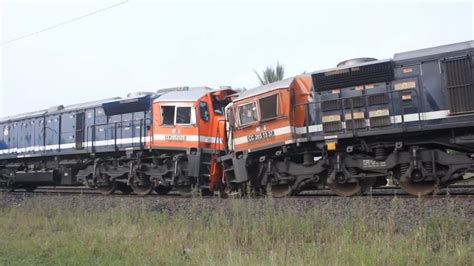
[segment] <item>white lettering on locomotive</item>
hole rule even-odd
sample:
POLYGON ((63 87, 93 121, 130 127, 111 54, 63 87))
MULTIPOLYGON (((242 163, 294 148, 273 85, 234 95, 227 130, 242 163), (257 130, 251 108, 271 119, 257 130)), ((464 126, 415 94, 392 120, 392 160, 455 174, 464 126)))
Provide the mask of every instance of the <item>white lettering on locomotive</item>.
POLYGON ((275 136, 275 132, 273 130, 271 131, 265 131, 252 135, 247 136, 248 143, 249 142, 258 141, 266 138, 273 137, 275 136))
POLYGON ((184 135, 165 135, 165 140, 170 141, 186 141, 186 136, 184 135))
POLYGON ((376 168, 387 167, 386 162, 382 161, 381 162, 373 160, 367 159, 369 160, 362 160, 363 166, 363 168, 376 168))

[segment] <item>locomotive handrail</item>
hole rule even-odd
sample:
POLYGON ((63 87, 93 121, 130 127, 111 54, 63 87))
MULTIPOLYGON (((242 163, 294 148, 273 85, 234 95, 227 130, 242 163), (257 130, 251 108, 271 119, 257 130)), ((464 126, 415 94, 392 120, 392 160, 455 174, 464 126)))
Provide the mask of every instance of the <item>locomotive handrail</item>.
MULTIPOLYGON (((293 104, 293 121, 295 121, 296 112, 295 109, 300 106, 304 106, 306 114, 305 119, 305 125, 306 133, 309 133, 309 123, 314 121, 309 121, 310 111, 310 105, 313 104, 315 105, 330 101, 338 100, 342 102, 342 106, 337 110, 341 111, 344 118, 342 121, 346 122, 345 116, 346 112, 345 100, 350 98, 351 105, 350 107, 352 128, 351 129, 353 136, 356 136, 358 131, 361 131, 361 129, 355 129, 354 114, 353 98, 364 97, 364 106, 365 110, 364 112, 368 111, 367 97, 374 95, 375 94, 362 94, 364 95, 340 97, 336 99, 322 100, 313 100, 303 103, 293 104)), ((419 92, 415 87, 410 89, 398 90, 392 90, 384 92, 380 92, 380 94, 387 93, 391 95, 396 93, 400 95, 407 92, 414 92, 416 99, 418 99, 416 107, 417 109, 418 121, 421 121, 420 129, 424 128, 423 127, 422 113, 423 109, 423 99, 419 96, 419 92)), ((403 105, 403 100, 400 101, 401 123, 403 128, 407 127, 406 126, 405 121, 405 111, 403 105)), ((394 101, 390 101, 387 105, 389 105, 392 110, 395 110, 394 105, 394 101)), ((343 133, 348 133, 347 126, 342 129, 343 133)), ((309 141, 311 137, 310 134, 306 134, 309 141)), ((365 131, 371 130, 370 128, 366 128, 365 131)))

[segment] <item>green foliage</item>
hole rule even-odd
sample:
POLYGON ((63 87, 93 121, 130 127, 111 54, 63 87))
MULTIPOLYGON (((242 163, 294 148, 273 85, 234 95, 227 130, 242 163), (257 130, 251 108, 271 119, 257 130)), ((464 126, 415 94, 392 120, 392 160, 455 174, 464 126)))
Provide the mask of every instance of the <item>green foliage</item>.
POLYGON ((254 72, 257 76, 261 84, 262 85, 263 85, 275 82, 283 79, 285 70, 284 71, 284 66, 280 65, 278 61, 277 64, 275 68, 269 66, 263 71, 261 76, 255 69, 254 72))
MULTIPOLYGON (((470 265, 473 261, 471 232, 473 223, 461 212, 448 209, 442 212, 428 212, 420 219, 399 223, 400 220, 411 218, 402 215, 407 208, 397 199, 392 200, 390 212, 384 217, 376 217, 378 210, 368 199, 353 202, 351 212, 341 215, 336 212, 339 206, 333 202, 321 205, 315 205, 312 211, 304 213, 298 212, 296 208, 282 207, 279 202, 270 198, 256 209, 255 199, 237 199, 226 202, 227 208, 219 208, 213 211, 200 208, 198 202, 204 200, 198 198, 187 201, 191 210, 170 213, 129 207, 125 203, 103 210, 86 208, 82 203, 69 206, 55 199, 38 201, 33 198, 21 205, 12 207, 0 207, 0 264, 29 265, 49 265, 54 264, 73 265, 278 265, 470 265)), ((421 201, 418 209, 423 212, 425 207, 421 201)))

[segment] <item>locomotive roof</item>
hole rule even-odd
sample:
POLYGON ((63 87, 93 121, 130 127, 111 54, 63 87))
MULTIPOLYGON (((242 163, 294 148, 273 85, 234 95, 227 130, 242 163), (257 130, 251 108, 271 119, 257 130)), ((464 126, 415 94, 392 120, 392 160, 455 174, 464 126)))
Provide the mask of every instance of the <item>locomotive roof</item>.
POLYGON ((36 117, 44 115, 47 111, 47 109, 42 109, 44 110, 30 112, 26 113, 10 116, 0 118, 0 123, 2 122, 19 120, 28 118, 32 117, 36 117))
POLYGON ((470 41, 462 42, 434 47, 422 49, 415 50, 406 52, 398 53, 394 54, 394 60, 404 60, 414 58, 425 57, 447 53, 463 50, 474 49, 474 41, 470 41))
POLYGON ((84 103, 70 105, 63 107, 65 108, 58 111, 56 112, 65 112, 75 110, 84 109, 92 107, 100 106, 104 103, 118 100, 123 98, 120 97, 112 97, 114 98, 110 98, 102 100, 88 102, 84 103))
POLYGON ((196 101, 208 93, 215 90, 212 89, 207 87, 197 87, 193 88, 189 88, 188 90, 183 90, 166 92, 158 97, 158 98, 153 101, 159 102, 162 101, 196 101))
POLYGON ((457 43, 445 45, 429 48, 415 50, 406 52, 398 53, 394 54, 393 59, 384 59, 366 62, 348 66, 344 66, 326 69, 320 70, 315 71, 309 74, 317 74, 349 68, 356 66, 373 65, 371 64, 393 61, 400 61, 414 59, 422 57, 436 56, 440 54, 445 54, 462 50, 470 49, 474 49, 474 41, 467 41, 465 42, 457 43))
POLYGON ((280 81, 275 82, 261 86, 244 91, 238 94, 236 100, 238 100, 250 97, 264 93, 270 91, 277 89, 286 88, 288 88, 291 84, 297 77, 290 77, 292 78, 287 78, 280 81))
MULTIPOLYGON (((101 100, 69 105, 65 106, 60 105, 52 107, 48 109, 44 109, 36 111, 25 113, 0 118, 0 122, 15 121, 39 117, 44 115, 65 113, 71 111, 85 109, 93 107, 99 107, 106 103, 109 103, 121 100, 127 100, 144 97, 144 95, 136 95, 138 96, 123 98, 119 97, 115 97, 101 100)), ((213 91, 213 89, 206 87, 193 87, 186 90, 166 92, 160 95, 158 94, 158 99, 161 101, 195 101, 211 91, 213 91)))
POLYGON ((310 73, 311 75, 316 74, 328 72, 335 71, 342 69, 346 69, 355 67, 356 66, 360 66, 371 65, 375 63, 380 63, 389 62, 393 60, 391 59, 381 59, 379 60, 369 61, 352 65, 343 66, 330 68, 321 70, 317 70, 310 73))
POLYGON ((110 98, 97 101, 93 101, 84 103, 76 104, 69 105, 62 108, 58 108, 62 106, 61 105, 47 109, 25 113, 0 118, 0 122, 13 121, 38 117, 47 114, 54 114, 68 112, 70 111, 84 109, 92 107, 96 107, 100 106, 104 103, 120 99, 120 97, 116 97, 114 98, 110 98), (52 110, 52 108, 57 108, 56 110, 52 110))

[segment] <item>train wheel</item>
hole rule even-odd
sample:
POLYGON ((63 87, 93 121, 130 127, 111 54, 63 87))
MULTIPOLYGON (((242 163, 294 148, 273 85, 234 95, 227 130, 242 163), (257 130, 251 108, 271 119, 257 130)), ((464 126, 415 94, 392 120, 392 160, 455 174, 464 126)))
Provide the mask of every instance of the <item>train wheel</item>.
POLYGON ((169 193, 172 189, 172 188, 173 187, 160 185, 154 188, 155 192, 156 192, 160 195, 165 195, 169 193))
POLYGON ((276 198, 280 198, 287 197, 291 195, 291 186, 287 184, 284 184, 280 185, 275 185, 271 187, 271 195, 276 198))
POLYGON ((339 173, 338 173, 332 183, 329 183, 328 186, 334 193, 339 196, 348 197, 352 196, 359 195, 362 193, 364 186, 359 181, 353 182, 349 182, 349 178, 344 175, 345 174, 339 173))
POLYGON ((102 195, 109 195, 113 194, 116 190, 118 185, 116 181, 109 181, 109 182, 102 184, 98 185, 97 188, 102 195))
POLYGON ((347 183, 342 183, 334 182, 329 184, 328 183, 329 188, 337 195, 339 196, 348 197, 358 195, 361 193, 362 189, 361 185, 357 182, 347 183))
POLYGON ((433 193, 437 186, 437 185, 435 181, 429 181, 415 182, 411 180, 406 180, 408 181, 400 181, 399 184, 402 189, 406 192, 412 195, 417 196, 424 196, 433 193))
POLYGON ((176 189, 181 196, 187 197, 191 197, 193 194, 193 187, 191 186, 177 186, 176 189))
POLYGON ((133 191, 133 189, 129 186, 126 184, 122 182, 118 182, 118 190, 120 190, 123 195, 128 195, 132 193, 133 191))
POLYGON ((130 182, 130 186, 133 190, 138 196, 145 196, 150 194, 153 192, 155 185, 150 179, 147 175, 141 173, 139 174, 134 176, 130 182))
POLYGON ((436 189, 437 185, 436 181, 427 181, 423 175, 420 170, 413 170, 409 176, 404 179, 401 178, 401 174, 405 171, 400 171, 395 174, 396 179, 399 180, 399 184, 402 189, 406 192, 412 195, 417 196, 424 196, 432 193, 436 189))
POLYGON ((154 189, 154 184, 151 182, 149 182, 145 184, 132 184, 131 187, 136 194, 140 196, 144 196, 148 195, 152 193, 154 189))

